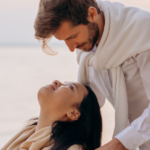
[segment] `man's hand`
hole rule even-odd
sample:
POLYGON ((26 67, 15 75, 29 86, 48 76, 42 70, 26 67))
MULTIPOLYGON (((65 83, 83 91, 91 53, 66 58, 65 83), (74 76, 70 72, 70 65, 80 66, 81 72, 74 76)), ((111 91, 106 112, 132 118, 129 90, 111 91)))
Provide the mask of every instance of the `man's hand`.
POLYGON ((109 142, 103 146, 95 150, 127 150, 124 146, 118 139, 115 138, 113 139, 109 142))

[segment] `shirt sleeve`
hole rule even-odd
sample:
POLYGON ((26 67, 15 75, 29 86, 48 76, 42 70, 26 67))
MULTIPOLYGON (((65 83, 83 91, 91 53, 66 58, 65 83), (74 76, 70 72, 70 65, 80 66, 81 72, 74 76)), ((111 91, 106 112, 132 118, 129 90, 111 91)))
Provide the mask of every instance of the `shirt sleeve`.
MULTIPOLYGON (((142 115, 132 122, 130 126, 125 129, 117 135, 114 137, 116 138, 128 149, 135 149, 143 144, 150 139, 150 103, 148 107, 148 108, 145 109, 142 115)), ((137 65, 138 65, 140 71, 140 75, 142 80, 145 91, 148 99, 150 100, 150 50, 141 53, 136 56, 135 57, 137 61, 137 65)))

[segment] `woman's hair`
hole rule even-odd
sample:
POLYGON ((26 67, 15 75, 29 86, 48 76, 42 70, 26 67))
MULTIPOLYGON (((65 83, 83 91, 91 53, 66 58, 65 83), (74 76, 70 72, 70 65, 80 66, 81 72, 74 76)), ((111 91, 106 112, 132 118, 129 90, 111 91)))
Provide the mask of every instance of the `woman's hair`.
MULTIPOLYGON (((53 148, 52 146, 51 150, 66 150, 71 146, 75 144, 77 144, 83 147, 84 150, 93 150, 101 146, 102 125, 102 120, 101 116, 100 109, 97 99, 94 93, 89 86, 84 86, 87 88, 88 92, 88 94, 83 100, 79 106, 78 109, 79 110, 81 115, 77 121, 69 122, 65 122, 59 121, 55 122, 52 126, 52 135, 50 140, 54 139, 55 142, 53 148)), ((31 125, 34 125, 38 123, 35 123, 31 125)))
POLYGON ((96 2, 96 0, 40 0, 38 12, 36 17, 34 25, 35 31, 35 38, 42 42, 42 48, 45 53, 53 55, 55 54, 55 52, 51 50, 49 50, 49 48, 47 44, 49 40, 60 26, 62 22, 66 21, 70 22, 73 26, 78 26, 76 25, 82 24, 86 25, 90 22, 87 20, 88 14, 88 8, 91 6, 95 7, 98 13, 100 13, 100 10, 96 2))

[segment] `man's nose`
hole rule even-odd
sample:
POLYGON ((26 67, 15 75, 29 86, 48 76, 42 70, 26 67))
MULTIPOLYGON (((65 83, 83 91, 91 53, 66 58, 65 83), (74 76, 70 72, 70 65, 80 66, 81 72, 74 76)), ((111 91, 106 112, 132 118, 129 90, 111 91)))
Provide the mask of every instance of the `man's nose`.
POLYGON ((65 41, 66 44, 71 52, 75 52, 74 51, 77 46, 77 44, 69 42, 70 41, 65 41))

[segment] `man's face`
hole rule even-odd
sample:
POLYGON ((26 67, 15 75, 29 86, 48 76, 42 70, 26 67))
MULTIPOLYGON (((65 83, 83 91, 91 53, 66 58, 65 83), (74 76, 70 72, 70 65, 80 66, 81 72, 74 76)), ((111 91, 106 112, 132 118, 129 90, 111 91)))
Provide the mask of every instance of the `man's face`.
POLYGON ((71 23, 66 21, 67 22, 62 22, 62 23, 56 32, 55 31, 54 37, 58 39, 59 40, 64 40, 66 44, 72 53, 76 48, 77 48, 84 51, 91 51, 94 46, 99 36, 99 29, 98 24, 93 22, 89 22, 88 25, 85 25, 81 24, 73 27, 71 23))

